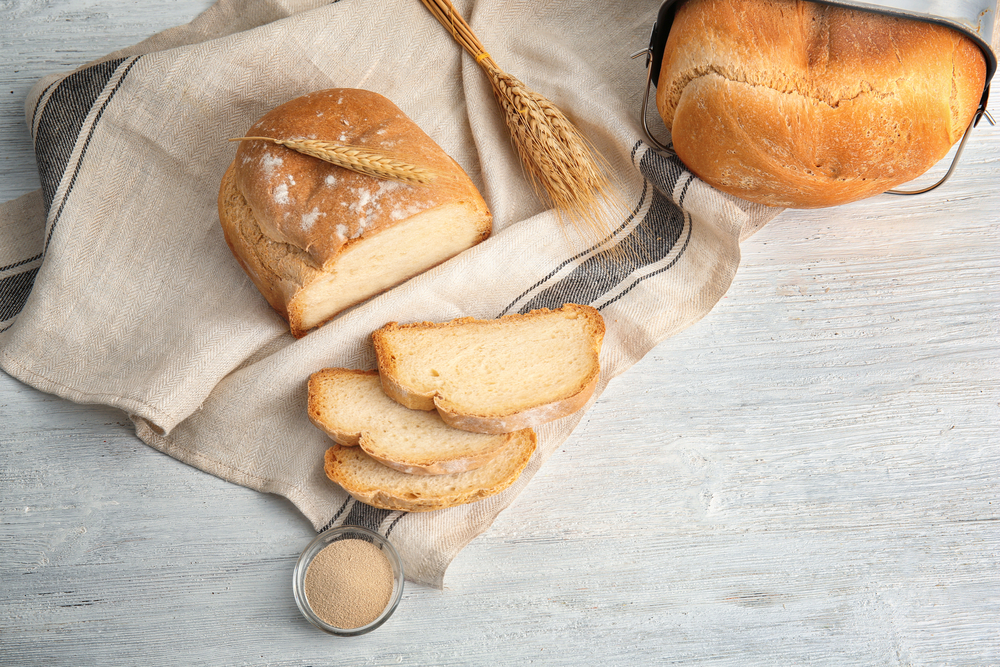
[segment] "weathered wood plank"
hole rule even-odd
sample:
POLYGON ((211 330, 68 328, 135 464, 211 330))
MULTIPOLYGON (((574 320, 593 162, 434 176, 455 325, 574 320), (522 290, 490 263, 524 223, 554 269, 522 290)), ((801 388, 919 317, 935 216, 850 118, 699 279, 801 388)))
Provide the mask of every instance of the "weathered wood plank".
MULTIPOLYGON (((978 129, 955 177, 944 189, 923 197, 879 199, 831 210, 785 213, 743 245, 743 265, 727 297, 701 322, 660 346, 607 389, 576 432, 490 530, 467 547, 451 567, 444 592, 411 586, 391 623, 367 637, 342 641, 319 634, 298 615, 290 591, 291 567, 312 530, 287 502, 225 483, 153 451, 136 439, 125 416, 114 410, 69 404, 0 375, 0 662, 7 664, 293 665, 312 664, 657 664, 1000 665, 1000 361, 1000 195, 1000 130, 978 129)), ((38 187, 20 102, 38 76, 72 67, 195 16, 208 0, 152 0, 134 5, 98 0, 51 2, 17 0, 4 4, 0 70, 9 73, 0 106, 0 200, 38 187)))

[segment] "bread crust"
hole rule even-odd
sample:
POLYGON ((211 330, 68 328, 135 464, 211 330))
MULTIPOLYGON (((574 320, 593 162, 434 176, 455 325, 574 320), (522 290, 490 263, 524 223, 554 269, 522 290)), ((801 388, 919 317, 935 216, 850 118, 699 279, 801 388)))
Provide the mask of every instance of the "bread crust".
POLYGON ((446 424, 458 429, 489 434, 505 433, 538 426, 573 413, 583 407, 591 397, 598 383, 600 371, 599 356, 605 332, 604 322, 599 312, 593 307, 566 303, 562 308, 555 310, 546 308, 534 310, 525 314, 512 314, 493 320, 479 320, 469 317, 456 319, 445 323, 423 322, 404 324, 392 322, 374 332, 372 336, 383 389, 390 398, 411 409, 424 410, 436 410, 446 424), (472 325, 495 331, 502 335, 505 326, 523 320, 545 316, 558 312, 585 319, 588 336, 586 343, 591 360, 587 373, 568 391, 556 399, 510 411, 502 406, 488 412, 475 412, 438 390, 421 390, 406 382, 399 372, 397 356, 399 352, 392 346, 391 337, 394 332, 452 328, 472 325))
POLYGON ((218 205, 220 222, 226 242, 236 260, 271 306, 290 323, 292 335, 299 338, 306 333, 297 325, 301 318, 296 315, 293 301, 296 294, 307 284, 318 277, 320 272, 304 260, 304 252, 290 244, 276 241, 263 234, 250 207, 235 185, 235 163, 229 166, 221 181, 218 205))
POLYGON ((475 457, 471 456, 442 460, 421 461, 410 463, 383 454, 380 448, 367 437, 362 436, 359 441, 360 448, 372 458, 385 466, 406 474, 435 476, 459 473, 477 469, 488 463, 497 455, 497 451, 475 457))
POLYGON ((386 468, 381 473, 380 478, 393 480, 389 483, 376 483, 356 473, 359 461, 364 466, 363 458, 371 458, 358 448, 346 447, 338 444, 326 451, 324 459, 324 471, 328 478, 342 487, 355 499, 377 508, 413 512, 422 512, 448 508, 481 500, 501 492, 513 484, 526 467, 536 447, 535 438, 514 440, 491 464, 495 463, 500 470, 489 482, 479 485, 462 484, 462 476, 474 475, 477 471, 432 477, 419 477, 418 479, 440 480, 439 489, 433 492, 422 492, 407 484, 409 475, 386 468))
POLYGON ((595 368, 585 379, 580 382, 576 391, 561 400, 507 414, 470 414, 462 411, 462 406, 439 396, 434 397, 433 406, 446 424, 457 429, 473 432, 489 434, 500 434, 535 428, 544 424, 569 415, 583 408, 595 391, 599 378, 599 368, 595 368))
POLYGON ((316 268, 329 268, 338 258, 345 243, 394 225, 398 220, 456 199, 469 199, 485 206, 477 190, 459 165, 397 107, 382 95, 361 89, 334 89, 318 91, 296 98, 271 110, 247 130, 247 135, 285 139, 314 139, 373 150, 430 170, 435 175, 432 183, 426 185, 402 183, 353 172, 291 149, 265 141, 246 141, 239 143, 234 159, 236 185, 254 212, 264 234, 270 238, 300 248, 316 268))
MULTIPOLYGON (((492 217, 478 190, 461 167, 389 100, 373 92, 354 89, 330 89, 296 98, 272 110, 246 131, 246 135, 288 139, 314 139, 361 147, 397 158, 433 172, 433 181, 427 185, 402 183, 357 173, 267 141, 241 141, 220 185, 218 213, 230 250, 271 306, 288 321, 293 336, 302 337, 316 325, 306 315, 309 287, 337 275, 338 265, 346 255, 377 236, 420 215, 460 204, 466 211, 460 236, 470 247, 488 238, 492 229, 492 217)), ((357 294, 347 305, 356 303, 386 288, 357 294)), ((444 260, 428 254, 420 271, 444 260)), ((335 316, 339 309, 321 318, 320 324, 335 316)), ((397 283, 413 274, 400 277, 397 283)))
POLYGON ((772 206, 811 208, 836 205, 873 196, 918 177, 946 155, 968 127, 978 107, 985 82, 986 62, 978 46, 959 32, 939 25, 799 0, 689 0, 679 7, 669 35, 657 88, 657 105, 680 159, 706 183, 738 197, 772 206))

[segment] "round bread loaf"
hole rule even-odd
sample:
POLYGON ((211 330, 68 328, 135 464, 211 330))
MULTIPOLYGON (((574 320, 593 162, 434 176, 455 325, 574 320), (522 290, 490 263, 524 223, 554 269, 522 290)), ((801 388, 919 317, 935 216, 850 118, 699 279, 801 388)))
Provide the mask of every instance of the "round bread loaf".
POLYGON ((245 132, 246 136, 288 140, 307 140, 360 148, 429 171, 433 178, 426 184, 402 182, 359 173, 287 147, 263 140, 242 141, 221 183, 218 204, 220 221, 229 247, 250 278, 272 306, 288 320, 291 333, 299 338, 346 308, 394 286, 488 238, 493 219, 478 190, 461 167, 393 103, 379 93, 357 89, 329 89, 303 95, 271 110, 245 132))
POLYGON ((679 157, 698 177, 718 189, 750 201, 778 207, 813 208, 837 205, 876 195, 918 177, 943 158, 964 133, 975 115, 985 86, 986 64, 981 48, 960 32, 935 24, 799 0, 688 0, 678 8, 668 36, 655 99, 679 157))

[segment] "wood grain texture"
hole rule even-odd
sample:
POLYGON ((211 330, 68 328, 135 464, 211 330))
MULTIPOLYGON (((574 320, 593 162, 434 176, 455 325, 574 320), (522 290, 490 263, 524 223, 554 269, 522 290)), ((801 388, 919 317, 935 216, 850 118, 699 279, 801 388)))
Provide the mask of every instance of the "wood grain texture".
MULTIPOLYGON (((1000 665, 1000 196, 1000 129, 979 127, 952 182, 922 197, 883 197, 835 209, 784 213, 744 244, 742 266, 726 298, 700 323, 662 344, 612 385, 509 510, 457 557, 442 592, 410 585, 393 619, 370 635, 348 641, 314 631, 296 610, 289 585, 295 558, 313 534, 288 502, 220 481, 144 446, 119 411, 69 404, 0 374, 0 661, 10 665, 522 665, 1000 665)), ((0 201, 38 187, 20 103, 33 81, 187 20, 208 6, 208 0, 6 1, 0 33, 0 69, 9 77, 0 102, 0 201)))

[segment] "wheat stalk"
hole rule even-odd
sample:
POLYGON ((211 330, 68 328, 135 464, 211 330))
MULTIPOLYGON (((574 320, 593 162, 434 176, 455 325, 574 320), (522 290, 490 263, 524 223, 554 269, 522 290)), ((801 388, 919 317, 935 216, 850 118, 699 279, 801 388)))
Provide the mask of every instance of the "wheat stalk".
POLYGON ((471 54, 487 75, 518 154, 535 189, 562 217, 567 217, 586 233, 604 235, 610 228, 607 212, 620 208, 620 197, 610 178, 607 163, 565 115, 545 97, 531 90, 515 77, 502 70, 491 57, 466 21, 458 14, 450 0, 420 0, 466 51, 471 54))
POLYGON ((430 183, 434 178, 434 173, 427 169, 410 164, 397 158, 363 148, 310 139, 278 139, 270 137, 255 137, 230 138, 230 141, 245 141, 258 140, 271 142, 350 170, 378 178, 420 184, 430 183))

